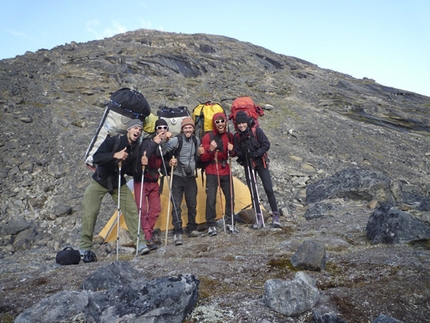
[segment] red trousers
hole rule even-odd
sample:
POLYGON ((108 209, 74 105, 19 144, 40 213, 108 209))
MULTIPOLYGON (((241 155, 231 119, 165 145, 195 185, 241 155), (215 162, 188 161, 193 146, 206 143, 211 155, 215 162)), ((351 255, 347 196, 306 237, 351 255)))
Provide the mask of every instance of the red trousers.
POLYGON ((134 192, 136 204, 139 211, 139 215, 141 220, 141 227, 144 233, 146 242, 152 240, 153 231, 161 210, 160 196, 159 191, 159 186, 158 182, 143 182, 143 189, 142 200, 140 199, 141 191, 141 183, 134 181, 134 192))

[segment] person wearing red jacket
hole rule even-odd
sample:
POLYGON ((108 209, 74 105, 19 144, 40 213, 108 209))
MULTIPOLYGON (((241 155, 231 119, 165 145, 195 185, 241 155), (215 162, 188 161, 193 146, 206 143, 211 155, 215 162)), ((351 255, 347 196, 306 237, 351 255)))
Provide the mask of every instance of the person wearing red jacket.
POLYGON ((225 114, 220 112, 215 114, 212 119, 213 123, 213 131, 206 133, 203 137, 199 153, 201 162, 206 165, 204 169, 206 174, 206 219, 208 227, 208 236, 217 236, 216 221, 216 203, 218 187, 221 188, 225 198, 225 219, 226 229, 231 233, 237 233, 237 230, 232 222, 232 195, 231 170, 228 161, 229 156, 234 158, 235 154, 233 143, 234 139, 232 134, 227 131, 227 124, 228 120, 225 114))

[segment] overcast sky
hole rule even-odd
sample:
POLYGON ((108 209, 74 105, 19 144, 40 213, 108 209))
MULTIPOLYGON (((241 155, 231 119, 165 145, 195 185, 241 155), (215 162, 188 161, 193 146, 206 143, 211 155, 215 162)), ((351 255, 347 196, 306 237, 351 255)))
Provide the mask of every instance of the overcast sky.
POLYGON ((300 58, 324 68, 351 75, 356 78, 369 77, 381 84, 430 96, 430 0, 241 0, 193 1, 189 0, 175 1, 153 0, 149 1, 131 0, 126 1, 96 0, 0 0, 2 16, 0 20, 0 59, 10 58, 43 48, 48 49, 74 41, 85 42, 112 36, 116 34, 143 28, 182 33, 203 33, 226 36, 259 45, 277 53, 300 58))

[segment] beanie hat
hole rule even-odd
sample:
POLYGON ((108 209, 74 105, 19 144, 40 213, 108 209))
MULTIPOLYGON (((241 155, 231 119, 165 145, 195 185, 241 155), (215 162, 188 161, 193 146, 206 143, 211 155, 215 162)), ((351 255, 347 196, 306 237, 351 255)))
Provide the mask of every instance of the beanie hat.
POLYGON ((236 124, 244 123, 248 123, 250 121, 250 117, 243 111, 239 111, 236 115, 235 121, 236 119, 236 124))
POLYGON ((168 125, 165 119, 159 118, 161 119, 157 119, 155 123, 155 129, 159 126, 164 125, 168 127, 168 125))
POLYGON ((193 119, 190 117, 186 117, 182 120, 181 125, 181 130, 184 126, 188 125, 192 125, 191 126, 195 127, 195 125, 193 119))
POLYGON ((132 119, 128 121, 127 126, 127 131, 136 126, 140 126, 142 129, 142 121, 138 119, 132 119))

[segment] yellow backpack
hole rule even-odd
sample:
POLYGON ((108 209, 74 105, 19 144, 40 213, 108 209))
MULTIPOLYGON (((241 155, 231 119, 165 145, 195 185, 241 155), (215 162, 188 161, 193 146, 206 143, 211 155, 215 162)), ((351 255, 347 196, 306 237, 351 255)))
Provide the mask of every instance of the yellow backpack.
POLYGON ((145 119, 143 125, 143 136, 146 137, 155 132, 155 124, 158 119, 158 117, 152 113, 150 113, 145 119))
POLYGON ((209 131, 213 130, 213 123, 212 119, 215 114, 221 112, 227 115, 225 109, 221 105, 221 104, 216 102, 208 101, 209 102, 202 103, 198 105, 193 109, 192 114, 192 118, 195 123, 195 135, 200 138, 201 138, 209 131))

